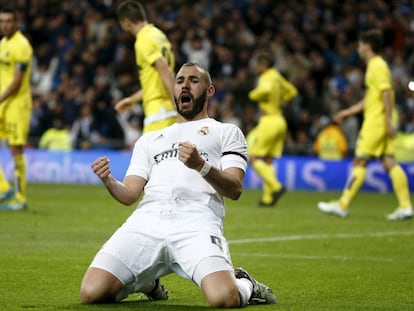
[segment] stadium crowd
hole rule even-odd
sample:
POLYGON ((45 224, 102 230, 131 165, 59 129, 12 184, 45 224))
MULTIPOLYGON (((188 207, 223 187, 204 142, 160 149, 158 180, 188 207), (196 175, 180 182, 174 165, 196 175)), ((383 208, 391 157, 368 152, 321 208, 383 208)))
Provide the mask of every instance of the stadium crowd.
MULTIPOLYGON (((299 96, 285 106, 284 112, 288 122, 288 133, 285 154, 310 155, 314 153, 312 146, 318 132, 335 112, 354 103, 363 96, 364 66, 356 50, 359 31, 375 27, 383 30, 386 46, 384 56, 389 63, 393 74, 399 120, 398 131, 406 133, 414 133, 414 99, 407 82, 414 80, 414 2, 407 0, 355 0, 337 1, 333 0, 285 1, 259 0, 159 0, 154 1, 142 1, 146 8, 149 20, 163 30, 173 44, 177 68, 187 61, 197 61, 211 72, 217 91, 209 107, 209 115, 222 121, 235 123, 246 133, 257 122, 257 106, 248 99, 248 92, 255 86, 254 55, 260 49, 266 47, 272 50, 276 59, 276 67, 299 89, 299 96)), ((140 104, 126 114, 118 115, 113 107, 120 98, 135 91, 139 85, 133 47, 134 39, 120 29, 115 14, 118 0, 42 0, 30 1, 16 0, 20 9, 23 31, 31 40, 35 53, 32 83, 34 100, 30 134, 30 146, 38 147, 41 136, 56 124, 66 129, 72 140, 72 147, 76 149, 98 148, 129 149, 141 133, 143 115, 140 104)), ((361 119, 354 117, 340 125, 348 143, 348 153, 352 154, 361 119)))

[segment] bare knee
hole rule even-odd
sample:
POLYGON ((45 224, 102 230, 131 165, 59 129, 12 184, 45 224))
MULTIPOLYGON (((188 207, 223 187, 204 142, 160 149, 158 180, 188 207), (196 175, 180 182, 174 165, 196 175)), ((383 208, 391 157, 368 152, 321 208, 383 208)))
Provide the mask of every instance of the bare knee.
POLYGON ((216 308, 235 308, 240 307, 240 300, 238 288, 233 273, 230 271, 219 271, 210 274, 204 277, 201 282, 201 289, 207 300, 210 305, 216 308))
POLYGON ((208 302, 212 307, 219 308, 236 308, 240 307, 240 299, 238 289, 235 285, 230 287, 222 287, 213 292, 210 292, 207 297, 206 296, 208 302))
POLYGON ((82 304, 90 304, 98 302, 97 296, 96 295, 96 291, 93 287, 88 284, 82 284, 80 291, 80 300, 82 304))
POLYGON ((381 162, 384 168, 387 172, 389 172, 398 164, 394 157, 392 156, 385 156, 381 158, 381 162))
POLYGON ((121 290, 122 284, 117 278, 108 272, 100 269, 94 268, 90 268, 85 275, 82 281, 80 292, 80 300, 82 304, 105 303, 115 302, 117 293, 121 290))

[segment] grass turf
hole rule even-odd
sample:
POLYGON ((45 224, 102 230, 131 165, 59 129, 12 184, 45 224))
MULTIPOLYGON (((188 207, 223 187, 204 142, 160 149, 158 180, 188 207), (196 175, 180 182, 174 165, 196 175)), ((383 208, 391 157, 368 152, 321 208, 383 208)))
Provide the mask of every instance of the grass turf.
MULTIPOLYGON (((395 222, 386 221, 385 216, 397 205, 393 194, 361 193, 352 205, 349 218, 343 219, 321 214, 316 207, 317 201, 333 199, 337 193, 287 192, 276 208, 256 208, 261 192, 248 189, 237 202, 227 201, 227 211, 225 223, 225 235, 229 241, 234 265, 244 267, 259 280, 269 285, 278 296, 278 305, 248 306, 247 308, 259 310, 414 310, 414 298, 411 287, 414 283, 414 220, 395 222)), ((211 310, 198 288, 190 282, 172 274, 162 279, 170 294, 170 301, 150 302, 140 295, 133 295, 121 304, 84 306, 79 303, 79 287, 82 276, 93 257, 102 244, 132 211, 134 207, 125 207, 115 202, 102 186, 30 184, 28 188, 30 201, 29 210, 16 212, 0 212, 0 310, 109 310, 113 309, 132 310, 211 310)))

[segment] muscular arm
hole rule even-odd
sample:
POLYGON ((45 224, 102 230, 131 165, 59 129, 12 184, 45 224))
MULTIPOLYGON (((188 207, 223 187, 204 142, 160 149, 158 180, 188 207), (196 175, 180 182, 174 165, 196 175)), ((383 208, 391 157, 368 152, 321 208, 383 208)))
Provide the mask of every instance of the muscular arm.
MULTIPOLYGON (((210 170, 204 177, 205 179, 220 195, 236 200, 240 197, 243 189, 244 171, 235 167, 226 169, 222 171, 212 166, 210 170)), ((184 142, 180 144, 179 153, 179 158, 186 166, 199 172, 200 172, 206 161, 200 156, 196 146, 188 142, 184 142)))
POLYGON ((14 76, 13 80, 5 90, 1 95, 0 93, 0 103, 4 101, 9 97, 15 93, 19 88, 22 82, 24 73, 24 70, 19 69, 21 68, 16 68, 15 73, 14 71, 14 76))
POLYGON ((263 79, 259 79, 258 85, 252 90, 248 93, 248 95, 249 99, 256 102, 266 101, 268 98, 271 91, 272 85, 267 81, 263 79))
POLYGON ((298 92, 297 88, 291 83, 288 81, 282 76, 281 77, 281 83, 283 90, 283 100, 286 102, 291 100, 295 97, 297 96, 298 92))
MULTIPOLYGON (((154 64, 154 68, 158 71, 161 77, 164 86, 168 93, 170 97, 172 102, 174 102, 173 87, 174 89, 174 74, 164 58, 160 56, 160 58, 156 60, 154 64)), ((118 102, 115 106, 115 110, 120 113, 128 110, 136 103, 142 101, 143 95, 143 90, 141 89, 136 92, 118 102)))
POLYGON ((124 98, 116 104, 114 108, 118 113, 122 113, 130 109, 132 106, 134 104, 142 101, 143 94, 143 90, 141 89, 136 92, 128 97, 124 98))
POLYGON ((101 180, 109 192, 116 200, 125 205, 130 205, 137 201, 142 192, 144 187, 146 183, 146 180, 138 176, 126 176, 123 182, 119 181, 111 175, 110 162, 108 157, 101 157, 92 163, 91 167, 94 172, 101 180))
POLYGON ((175 79, 174 74, 170 67, 168 65, 166 60, 162 57, 156 60, 154 64, 154 68, 158 71, 161 77, 163 84, 169 95, 172 101, 173 103, 174 101, 174 83, 175 79))
POLYGON ((212 167, 208 173, 208 174, 204 176, 205 180, 219 193, 223 196, 227 197, 234 200, 238 199, 243 191, 244 171, 240 169, 235 167, 226 169, 222 171, 213 167, 212 167))
POLYGON ((143 94, 143 90, 141 89, 129 96, 130 100, 134 103, 143 101, 142 100, 143 94))
POLYGON ((333 119, 337 122, 340 123, 345 119, 351 116, 359 113, 363 110, 364 106, 364 102, 365 101, 361 100, 360 101, 348 108, 340 111, 334 115, 333 119))

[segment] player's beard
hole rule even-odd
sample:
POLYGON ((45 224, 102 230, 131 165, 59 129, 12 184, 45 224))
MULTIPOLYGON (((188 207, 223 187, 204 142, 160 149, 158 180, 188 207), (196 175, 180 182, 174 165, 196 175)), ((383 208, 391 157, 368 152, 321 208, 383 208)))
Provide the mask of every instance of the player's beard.
POLYGON ((186 119, 191 120, 202 111, 203 108, 207 98, 207 94, 208 93, 204 92, 198 97, 193 99, 193 104, 192 109, 185 110, 181 109, 180 108, 177 98, 175 100, 178 113, 186 119))

